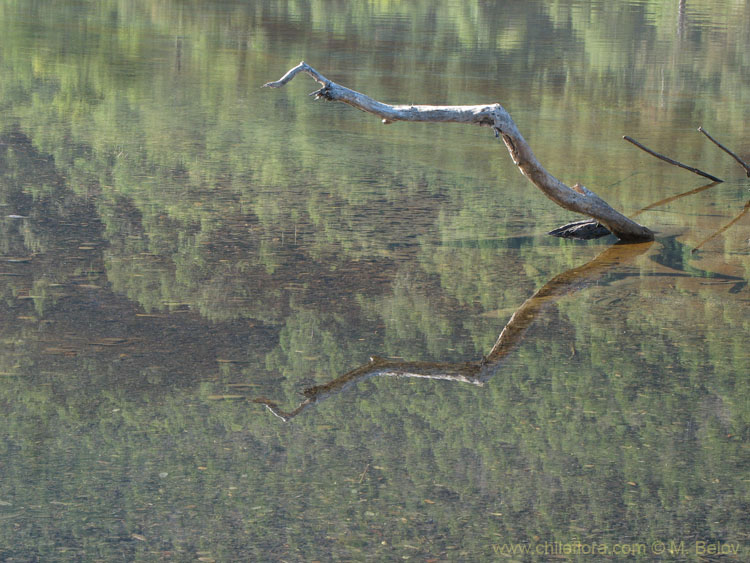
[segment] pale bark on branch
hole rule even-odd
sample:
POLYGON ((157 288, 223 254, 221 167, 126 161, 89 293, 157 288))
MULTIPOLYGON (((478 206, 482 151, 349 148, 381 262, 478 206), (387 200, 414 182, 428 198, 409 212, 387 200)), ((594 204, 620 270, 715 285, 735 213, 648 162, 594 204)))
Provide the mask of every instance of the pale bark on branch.
POLYGON ((496 135, 501 137, 513 161, 522 173, 551 200, 565 209, 592 217, 623 241, 643 241, 654 240, 653 232, 615 210, 593 192, 578 184, 570 187, 551 175, 539 162, 509 114, 500 104, 465 106, 401 105, 386 104, 331 81, 305 62, 301 62, 277 81, 266 83, 264 87, 278 88, 288 83, 299 73, 306 73, 323 86, 311 94, 318 98, 346 103, 361 110, 379 116, 385 124, 397 121, 461 123, 492 127, 496 135))

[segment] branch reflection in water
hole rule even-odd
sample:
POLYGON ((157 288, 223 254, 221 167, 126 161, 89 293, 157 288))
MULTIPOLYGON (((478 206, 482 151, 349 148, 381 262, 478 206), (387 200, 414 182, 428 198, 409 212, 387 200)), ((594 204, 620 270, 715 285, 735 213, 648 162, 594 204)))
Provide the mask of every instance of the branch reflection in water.
POLYGON ((266 398, 254 398, 251 402, 263 404, 275 415, 287 422, 318 403, 349 388, 359 382, 374 376, 412 377, 444 380, 481 386, 500 370, 503 359, 522 341, 527 328, 548 308, 560 298, 585 288, 601 279, 603 275, 630 262, 647 251, 653 242, 634 244, 618 243, 608 248, 588 263, 560 274, 549 281, 517 309, 503 329, 495 344, 487 355, 480 359, 459 363, 418 361, 408 362, 373 356, 370 361, 326 383, 302 390, 306 399, 291 411, 283 411, 276 402, 266 398))

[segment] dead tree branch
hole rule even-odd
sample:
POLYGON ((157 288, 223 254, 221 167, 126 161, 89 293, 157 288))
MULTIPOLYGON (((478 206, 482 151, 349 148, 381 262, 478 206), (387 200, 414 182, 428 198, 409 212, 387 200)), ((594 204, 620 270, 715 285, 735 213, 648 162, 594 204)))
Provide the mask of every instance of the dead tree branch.
POLYGON ((723 150, 731 156, 745 169, 747 177, 750 177, 750 166, 746 163, 733 152, 718 141, 713 137, 701 126, 698 129, 699 132, 703 133, 706 137, 723 150))
POLYGON ((263 86, 277 88, 286 84, 301 72, 309 75, 323 87, 311 94, 317 98, 342 102, 380 117, 385 124, 397 121, 459 123, 479 125, 493 128, 495 135, 501 137, 513 161, 521 172, 525 176, 550 199, 565 209, 591 217, 599 222, 620 239, 626 241, 642 241, 653 240, 654 232, 616 211, 590 190, 578 184, 572 187, 567 186, 544 169, 517 128, 509 113, 499 104, 467 106, 399 105, 385 104, 353 90, 343 87, 328 79, 306 63, 302 62, 276 81, 267 83, 263 86))
POLYGON ((689 166, 653 151, 637 141, 626 135, 622 138, 627 141, 655 157, 671 164, 682 168, 709 179, 715 182, 723 182, 723 180, 696 168, 689 166))

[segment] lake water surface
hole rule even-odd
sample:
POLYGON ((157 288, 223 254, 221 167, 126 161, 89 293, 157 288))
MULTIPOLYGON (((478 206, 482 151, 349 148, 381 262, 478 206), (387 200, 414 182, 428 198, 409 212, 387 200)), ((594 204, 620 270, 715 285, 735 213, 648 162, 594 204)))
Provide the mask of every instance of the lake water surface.
POLYGON ((132 0, 68 1, 0 0, 0 561, 452 561, 747 560, 750 556, 750 233, 750 182, 741 167, 696 130, 700 126, 750 162, 750 4, 736 1, 467 1, 230 1, 132 0), (305 75, 279 90, 260 89, 303 59, 336 82, 390 103, 504 104, 546 168, 570 186, 578 181, 659 234, 653 243, 621 246, 613 237, 581 242, 549 237, 546 231, 579 218, 558 207, 523 178, 489 128, 399 123, 384 127, 375 116, 306 96, 318 86, 305 75), (622 140, 623 135, 726 180, 719 184, 657 160, 622 140), (499 346, 497 337, 522 304, 499 346))

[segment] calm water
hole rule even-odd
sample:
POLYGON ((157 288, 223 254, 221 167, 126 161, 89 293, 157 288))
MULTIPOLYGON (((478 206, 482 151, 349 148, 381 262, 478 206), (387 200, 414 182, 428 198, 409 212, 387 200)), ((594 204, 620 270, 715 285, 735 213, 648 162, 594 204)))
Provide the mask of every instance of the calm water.
POLYGON ((188 2, 169 0, 52 2, 0 0, 0 412, 0 559, 4 561, 276 561, 709 560, 750 558, 750 395, 749 182, 740 166, 695 130, 700 125, 748 161, 750 157, 750 4, 730 1, 391 2, 188 2), (304 76, 280 90, 259 89, 303 59, 339 83, 393 103, 504 104, 547 169, 569 184, 580 182, 660 234, 653 244, 621 247, 611 238, 578 243, 545 236, 547 230, 578 218, 557 207, 523 179, 489 130, 453 125, 381 124, 374 116, 306 96, 318 86, 304 76), (622 140, 623 134, 726 181, 716 185, 650 157, 622 140), (499 348, 492 348, 506 323, 524 303, 499 348))

